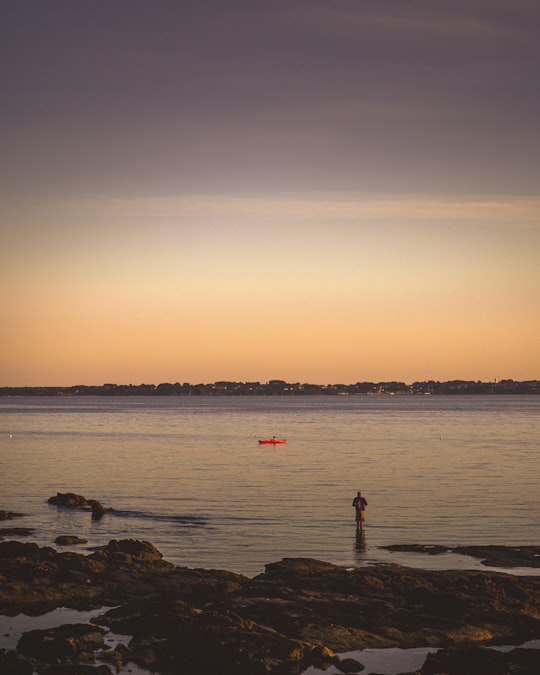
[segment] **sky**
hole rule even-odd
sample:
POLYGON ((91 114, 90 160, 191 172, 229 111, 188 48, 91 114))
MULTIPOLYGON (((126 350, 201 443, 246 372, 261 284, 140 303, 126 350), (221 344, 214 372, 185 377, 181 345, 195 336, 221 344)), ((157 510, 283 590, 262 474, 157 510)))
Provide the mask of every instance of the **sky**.
POLYGON ((261 0, 0 0, 0 137, 0 386, 69 386, 79 384, 282 380, 326 384, 376 381, 540 379, 540 4, 531 0, 261 0))

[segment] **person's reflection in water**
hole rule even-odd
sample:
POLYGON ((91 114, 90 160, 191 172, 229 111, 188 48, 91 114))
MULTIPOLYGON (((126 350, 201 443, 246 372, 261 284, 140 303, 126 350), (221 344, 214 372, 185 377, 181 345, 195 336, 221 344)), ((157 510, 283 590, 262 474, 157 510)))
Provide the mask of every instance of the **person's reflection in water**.
POLYGON ((355 539, 354 552, 356 563, 359 565, 364 563, 366 559, 366 547, 365 530, 357 530, 355 539))

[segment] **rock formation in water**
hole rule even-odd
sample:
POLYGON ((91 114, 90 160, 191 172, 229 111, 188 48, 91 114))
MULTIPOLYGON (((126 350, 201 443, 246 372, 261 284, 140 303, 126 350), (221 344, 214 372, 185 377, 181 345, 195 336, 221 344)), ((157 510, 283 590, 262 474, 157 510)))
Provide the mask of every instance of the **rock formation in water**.
POLYGON ((74 507, 88 506, 88 500, 84 496, 73 493, 67 492, 69 493, 58 493, 48 499, 48 503, 52 505, 67 507, 71 508, 74 507))
POLYGON ((113 510, 105 507, 98 501, 93 499, 87 499, 84 496, 69 492, 67 493, 58 493, 47 500, 49 504, 67 508, 90 507, 92 514, 92 519, 97 520, 101 519, 105 513, 113 510))
POLYGON ((0 521, 6 520, 10 520, 18 517, 22 517, 25 515, 24 514, 13 512, 8 511, 4 510, 0 510, 0 521))
POLYGON ((81 538, 75 535, 61 535, 55 538, 55 543, 60 546, 71 546, 76 545, 85 544, 89 541, 85 538, 81 538))

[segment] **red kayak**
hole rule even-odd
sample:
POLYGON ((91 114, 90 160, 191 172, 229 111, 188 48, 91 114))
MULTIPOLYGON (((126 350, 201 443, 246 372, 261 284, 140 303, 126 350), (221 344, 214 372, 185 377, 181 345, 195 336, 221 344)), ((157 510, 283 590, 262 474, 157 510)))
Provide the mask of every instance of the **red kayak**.
POLYGON ((286 439, 265 439, 261 440, 258 440, 259 444, 283 444, 287 442, 286 439))

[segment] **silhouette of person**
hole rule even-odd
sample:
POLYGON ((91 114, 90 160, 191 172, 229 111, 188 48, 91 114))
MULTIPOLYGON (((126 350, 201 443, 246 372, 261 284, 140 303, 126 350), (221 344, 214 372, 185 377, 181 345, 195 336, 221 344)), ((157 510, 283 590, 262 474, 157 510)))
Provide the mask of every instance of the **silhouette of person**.
POLYGON ((356 496, 353 500, 352 505, 355 509, 356 525, 357 530, 362 530, 365 519, 365 508, 367 505, 367 500, 362 496, 360 491, 358 491, 356 496))

